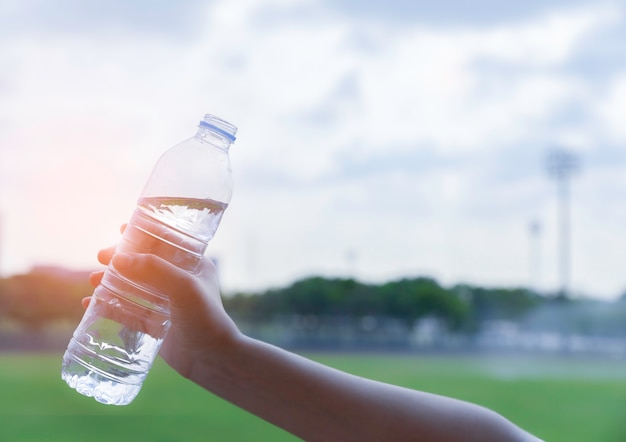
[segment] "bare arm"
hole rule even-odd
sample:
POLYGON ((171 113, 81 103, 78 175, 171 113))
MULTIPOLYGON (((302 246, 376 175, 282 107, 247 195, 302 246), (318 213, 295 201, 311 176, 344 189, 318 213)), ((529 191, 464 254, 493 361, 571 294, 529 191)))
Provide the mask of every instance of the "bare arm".
POLYGON ((417 440, 438 441, 530 441, 535 439, 493 411, 465 402, 395 386, 351 375, 314 362, 270 345, 240 335, 197 372, 191 374, 191 380, 225 399, 308 441, 318 440, 323 441, 413 441, 417 440))
MULTIPOLYGON (((359 377, 328 367, 279 348, 244 336, 223 309, 212 263, 206 259, 197 275, 191 275, 153 255, 117 255, 112 262, 121 273, 135 280, 157 286, 171 297, 172 327, 161 350, 162 357, 182 375, 224 399, 308 441, 416 441, 536 441, 536 439, 495 412, 470 403, 404 388, 359 377)), ((104 264, 110 261, 114 249, 106 249, 98 256, 104 264)), ((100 272, 92 275, 92 284, 99 284, 100 272)))

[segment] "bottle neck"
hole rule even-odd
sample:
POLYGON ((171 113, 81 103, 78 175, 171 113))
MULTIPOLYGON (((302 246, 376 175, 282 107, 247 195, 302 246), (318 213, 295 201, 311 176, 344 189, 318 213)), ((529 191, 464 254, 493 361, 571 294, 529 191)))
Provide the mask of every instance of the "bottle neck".
POLYGON ((203 120, 199 122, 198 131, 196 137, 204 141, 210 142, 223 150, 228 151, 230 145, 235 141, 236 137, 237 128, 233 125, 211 114, 206 114, 203 120))
POLYGON ((232 141, 223 135, 216 132, 210 129, 205 127, 200 126, 195 136, 197 138, 202 142, 206 142, 224 151, 228 152, 232 141))

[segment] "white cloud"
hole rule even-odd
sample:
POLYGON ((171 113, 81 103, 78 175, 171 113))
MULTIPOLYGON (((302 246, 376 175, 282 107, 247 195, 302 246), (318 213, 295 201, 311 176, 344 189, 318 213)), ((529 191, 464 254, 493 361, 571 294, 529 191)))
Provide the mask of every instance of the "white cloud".
POLYGON ((597 7, 589 7, 567 11, 554 12, 529 22, 520 24, 499 26, 494 29, 484 33, 479 33, 474 37, 476 46, 481 49, 484 55, 501 61, 542 68, 548 66, 559 66, 566 62, 573 56, 589 34, 596 32, 604 27, 613 25, 621 19, 621 11, 618 7, 597 5, 597 7))
POLYGON ((600 130, 605 135, 608 140, 618 143, 626 141, 626 127, 624 124, 624 115, 626 115, 626 72, 615 77, 607 86, 605 96, 597 100, 595 112, 597 117, 600 130))

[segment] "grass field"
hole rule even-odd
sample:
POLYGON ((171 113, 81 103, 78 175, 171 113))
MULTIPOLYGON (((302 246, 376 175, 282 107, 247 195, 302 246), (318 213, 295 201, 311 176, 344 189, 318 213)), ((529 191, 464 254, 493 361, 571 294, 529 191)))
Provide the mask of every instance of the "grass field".
MULTIPOLYGON (((548 441, 626 441, 626 361, 542 357, 538 358, 504 357, 343 354, 309 354, 311 358, 335 367, 363 376, 471 401, 493 408, 528 430, 548 441)), ((276 428, 228 404, 181 378, 159 360, 155 365, 140 395, 131 405, 124 407, 103 406, 70 390, 59 378, 60 355, 0 354, 0 441, 151 441, 291 441, 296 439, 276 428)))

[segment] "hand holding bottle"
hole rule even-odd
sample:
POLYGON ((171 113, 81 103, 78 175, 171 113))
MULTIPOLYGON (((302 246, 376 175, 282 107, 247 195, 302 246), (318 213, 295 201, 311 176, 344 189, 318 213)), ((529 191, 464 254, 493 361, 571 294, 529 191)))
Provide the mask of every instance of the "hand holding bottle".
MULTIPOLYGON (((212 261, 206 257, 202 259, 196 273, 189 273, 153 254, 115 253, 114 246, 99 251, 98 258, 103 265, 109 265, 112 260, 115 267, 122 276, 144 285, 159 287, 160 291, 169 297, 170 303, 171 326, 159 352, 165 361, 183 376, 189 378, 193 370, 198 364, 202 365, 208 356, 217 353, 239 334, 237 327, 224 310, 220 296, 215 267, 212 261)), ((91 274, 90 281, 95 288, 100 282, 104 272, 100 271, 91 274)), ((117 317, 119 321, 131 320, 135 322, 137 318, 127 318, 117 317)), ((142 328, 148 327, 146 323, 140 323, 135 325, 142 328)), ((90 299, 94 302, 92 298, 84 298, 85 307, 90 299)))

